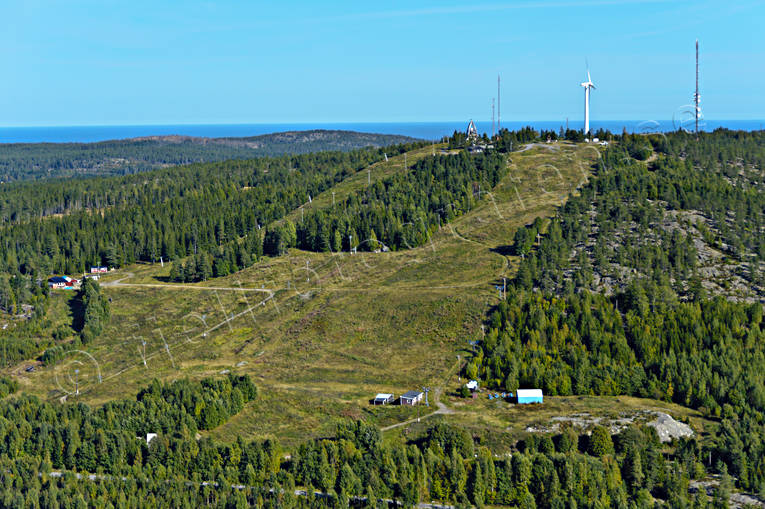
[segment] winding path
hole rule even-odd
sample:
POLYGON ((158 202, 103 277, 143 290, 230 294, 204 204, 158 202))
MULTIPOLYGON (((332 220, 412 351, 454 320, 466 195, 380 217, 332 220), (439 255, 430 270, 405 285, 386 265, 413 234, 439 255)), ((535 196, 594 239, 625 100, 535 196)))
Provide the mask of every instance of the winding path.
POLYGON ((446 406, 440 399, 443 388, 452 376, 455 369, 460 370, 461 368, 461 361, 458 360, 452 368, 447 373, 442 385, 434 389, 434 402, 437 408, 437 410, 425 415, 381 428, 382 433, 383 432, 420 421, 420 420, 428 418, 438 414, 445 415, 454 413, 454 411, 446 406))

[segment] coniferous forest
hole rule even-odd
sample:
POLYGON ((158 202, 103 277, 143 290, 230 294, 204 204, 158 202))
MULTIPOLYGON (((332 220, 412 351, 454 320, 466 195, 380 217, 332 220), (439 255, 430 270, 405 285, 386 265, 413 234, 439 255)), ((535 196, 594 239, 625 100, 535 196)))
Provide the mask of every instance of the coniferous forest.
POLYGON ((176 135, 147 137, 89 143, 19 143, 5 144, 0 154, 0 183, 31 180, 120 175, 131 174, 176 165, 262 157, 271 157, 289 154, 293 155, 324 151, 348 151, 365 147, 379 147, 413 142, 412 137, 331 130, 310 130, 277 133, 241 138, 204 138, 176 135))
POLYGON ((733 475, 739 488, 760 493, 765 489, 765 380, 759 367, 765 362, 765 329, 762 322, 765 201, 763 194, 763 133, 737 133, 721 130, 696 137, 687 133, 645 136, 624 135, 620 144, 607 150, 597 165, 594 177, 547 222, 539 220, 517 231, 511 245, 522 258, 512 291, 491 315, 489 333, 467 369, 469 376, 478 376, 492 386, 512 391, 520 387, 542 387, 547 394, 631 395, 673 401, 721 421, 720 434, 706 444, 711 473, 733 475), (719 250, 733 264, 747 291, 730 295, 723 282, 711 280, 703 270, 704 251, 719 250), (659 153, 651 165, 640 164, 642 150, 659 153))
MULTIPOLYGON (((475 445, 470 433, 443 423, 432 425, 421 439, 409 444, 384 442, 378 429, 359 420, 340 423, 332 439, 308 441, 286 459, 282 447, 270 440, 221 444, 207 438, 194 438, 198 430, 212 429, 232 416, 257 395, 257 387, 246 377, 229 377, 221 380, 179 381, 165 385, 155 382, 131 400, 111 402, 95 410, 85 405, 59 405, 24 396, 0 402, 0 499, 5 507, 169 506, 176 507, 382 507, 394 504, 413 505, 422 500, 467 506, 502 505, 521 507, 614 507, 645 506, 654 495, 665 499, 670 506, 723 507, 722 502, 701 496, 687 500, 688 477, 704 471, 701 448, 695 440, 681 441, 670 455, 665 453, 653 428, 630 427, 613 437, 604 427, 595 428, 591 435, 581 435, 569 427, 554 436, 530 436, 517 444, 517 452, 500 459, 485 447, 475 445), (147 443, 146 433, 159 433, 147 443)), ((722 476, 725 489, 732 488, 730 475, 722 476)))
MULTIPOLYGON (((208 432, 232 419, 260 394, 249 376, 222 375, 197 381, 154 382, 134 396, 96 406, 30 397, 9 377, 0 382, 0 505, 7 507, 410 507, 424 501, 454 505, 566 508, 726 507, 733 490, 765 495, 765 326, 763 322, 765 230, 765 134, 719 130, 711 133, 599 134, 611 142, 592 167, 592 175, 548 218, 538 218, 505 240, 519 267, 506 295, 485 317, 486 330, 461 374, 492 390, 513 392, 522 387, 540 387, 547 396, 632 396, 675 403, 696 410, 715 425, 715 432, 663 443, 653 427, 632 424, 615 433, 600 424, 587 431, 564 425, 554 433, 525 433, 501 456, 462 426, 433 419, 418 436, 384 439, 380 429, 362 420, 342 420, 331 435, 286 450, 274 440, 216 440, 208 432), (710 479, 716 482, 712 496, 693 483, 710 479)), ((447 142, 458 154, 430 156, 325 208, 309 211, 298 225, 285 219, 288 213, 369 164, 420 145, 191 165, 124 176, 4 186, 0 192, 0 272, 0 304, 5 312, 33 305, 29 319, 3 338, 7 363, 40 356, 42 363, 55 363, 64 352, 53 330, 46 345, 29 342, 32 331, 45 330, 49 289, 39 282, 54 272, 78 272, 93 264, 124 265, 139 261, 172 260, 171 279, 188 282, 223 276, 293 247, 318 252, 349 250, 404 250, 421 245, 442 225, 475 208, 482 190, 492 189, 509 172, 507 163, 525 143, 559 139, 580 140, 578 132, 540 133, 528 128, 516 132, 502 131, 484 153, 468 153, 466 137, 458 133, 447 142)), ((94 341, 111 318, 110 305, 96 282, 87 281, 76 296, 78 315, 76 346, 94 341)))

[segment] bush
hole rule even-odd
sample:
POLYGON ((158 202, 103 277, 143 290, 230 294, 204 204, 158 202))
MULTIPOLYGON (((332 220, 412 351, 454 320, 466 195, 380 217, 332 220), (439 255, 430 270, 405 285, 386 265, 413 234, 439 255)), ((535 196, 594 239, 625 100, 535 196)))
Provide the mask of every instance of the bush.
POLYGON ((7 377, 0 377, 0 399, 4 398, 10 394, 14 393, 18 390, 19 386, 17 381, 7 377))

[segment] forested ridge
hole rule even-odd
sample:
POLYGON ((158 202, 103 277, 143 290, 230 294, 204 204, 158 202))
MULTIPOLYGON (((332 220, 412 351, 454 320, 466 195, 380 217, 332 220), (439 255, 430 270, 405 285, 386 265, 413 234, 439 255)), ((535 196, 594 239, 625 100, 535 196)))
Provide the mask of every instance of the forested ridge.
MULTIPOLYGON (((350 175, 389 156, 418 147, 420 143, 377 149, 366 149, 348 152, 332 152, 193 165, 159 170, 130 176, 15 184, 0 188, 0 215, 3 219, 0 238, 0 310, 10 316, 27 313, 29 320, 15 320, 12 328, 0 331, 3 366, 43 354, 43 362, 53 362, 61 356, 64 348, 76 348, 99 334, 108 317, 106 312, 93 312, 86 306, 76 306, 73 325, 53 327, 47 314, 49 290, 45 280, 53 273, 79 275, 95 265, 118 267, 141 260, 152 262, 177 260, 188 257, 184 271, 180 262, 174 263, 171 277, 193 281, 226 274, 249 266, 263 255, 264 227, 350 175)), ((83 288, 83 292, 92 286, 89 281, 83 288)))
POLYGON ((485 154, 469 155, 464 151, 456 155, 441 155, 423 159, 412 166, 411 170, 380 181, 349 196, 326 210, 312 211, 296 227, 296 244, 300 249, 337 252, 353 247, 359 250, 376 250, 384 247, 393 250, 411 248, 423 244, 436 228, 471 210, 479 199, 480 185, 485 190, 491 190, 507 172, 506 159, 501 153, 494 151, 485 154))
POLYGON ((626 135, 622 144, 606 151, 597 166, 595 178, 569 199, 536 250, 530 253, 530 247, 542 225, 541 220, 516 232, 513 244, 517 253, 526 256, 519 269, 518 282, 524 288, 534 287, 567 293, 580 288, 599 290, 621 290, 637 274, 650 278, 661 286, 669 286, 683 297, 710 289, 740 298, 765 298, 765 182, 762 165, 765 154, 763 135, 723 132, 703 134, 697 144, 689 144, 689 134, 642 136, 626 135), (654 161, 646 165, 630 156, 654 144, 661 155, 654 161))
POLYGON ((762 300, 763 222, 765 211, 763 197, 763 133, 736 133, 723 130, 695 137, 687 133, 645 136, 624 136, 620 144, 607 150, 597 165, 594 177, 548 221, 538 220, 517 232, 511 245, 522 258, 512 289, 492 314, 485 339, 466 368, 468 376, 478 376, 490 386, 513 391, 519 387, 540 387, 548 394, 632 395, 672 401, 693 408, 721 422, 719 434, 706 443, 713 472, 733 474, 738 488, 763 493, 765 480, 765 335, 762 300), (724 257, 712 259, 718 265, 734 265, 747 293, 729 294, 719 272, 704 272, 702 252, 722 251, 724 257), (666 221, 687 211, 689 220, 666 221), (649 162, 648 157, 655 149, 660 155, 649 162))
POLYGON ((404 172, 390 176, 353 193, 328 208, 312 209, 301 215, 301 221, 295 224, 288 220, 273 223, 265 229, 263 235, 252 235, 241 244, 233 248, 201 253, 173 265, 170 275, 170 280, 190 282, 226 275, 247 265, 241 262, 263 254, 277 256, 294 247, 317 252, 357 250, 362 251, 393 250, 412 248, 423 244, 439 226, 472 209, 478 201, 480 189, 492 189, 507 172, 505 156, 499 151, 470 155, 463 151, 456 155, 433 156, 423 159, 404 172))
MULTIPOLYGON (((349 153, 331 152, 278 158, 205 164, 157 171, 133 176, 8 187, 3 192, 0 213, 6 223, 0 230, 0 243, 6 248, 0 263, 0 271, 20 274, 78 273, 93 265, 107 265, 117 267, 140 260, 151 261, 170 260, 213 249, 234 241, 277 219, 349 175, 383 158, 383 151, 368 149, 349 153), (62 213, 62 217, 40 217, 40 215, 62 213)), ((413 148, 399 145, 385 150, 393 153, 413 148)))
POLYGON ((202 138, 186 136, 152 136, 139 138, 88 143, 17 143, 0 145, 0 182, 7 182, 72 177, 87 177, 131 174, 169 166, 237 159, 328 151, 346 151, 369 147, 380 147, 414 142, 412 138, 403 136, 327 130, 311 130, 268 134, 241 138, 202 138))

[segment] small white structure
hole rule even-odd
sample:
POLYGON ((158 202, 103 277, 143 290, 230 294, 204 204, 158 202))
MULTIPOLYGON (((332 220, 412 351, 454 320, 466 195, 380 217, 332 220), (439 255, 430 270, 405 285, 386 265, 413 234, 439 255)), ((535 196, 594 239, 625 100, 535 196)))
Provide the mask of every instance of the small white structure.
POLYGON ((478 139, 478 132, 476 127, 472 119, 471 119, 466 130, 466 137, 468 141, 474 141, 478 139))
POLYGON ((381 405, 390 404, 394 399, 394 395, 391 393, 378 393, 375 397, 373 401, 373 405, 381 405))
POLYGON ((157 438, 158 434, 156 433, 147 433, 146 436, 146 440, 147 446, 153 439, 157 438))
POLYGON ((520 404, 543 403, 543 393, 541 389, 518 389, 516 394, 517 398, 517 403, 520 404))
POLYGON ((408 391, 400 397, 400 401, 401 405, 415 405, 422 401, 424 393, 420 391, 408 391))
POLYGON ((466 385, 467 388, 472 391, 476 391, 478 388, 478 381, 474 380, 470 380, 466 385))

